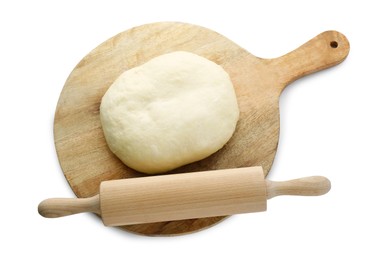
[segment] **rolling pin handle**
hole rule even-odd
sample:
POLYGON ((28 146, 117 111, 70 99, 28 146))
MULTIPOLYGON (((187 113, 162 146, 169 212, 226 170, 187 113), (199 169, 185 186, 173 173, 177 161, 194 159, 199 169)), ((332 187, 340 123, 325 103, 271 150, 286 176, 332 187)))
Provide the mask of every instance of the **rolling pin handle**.
POLYGON ((307 177, 286 181, 280 182, 271 181, 267 180, 267 200, 277 196, 282 195, 289 195, 312 196, 317 196, 325 194, 330 190, 331 186, 330 181, 326 178, 322 176, 313 176, 307 177))
POLYGON ((89 198, 55 198, 47 199, 41 202, 38 207, 38 211, 41 216, 48 218, 55 218, 60 217, 86 212, 92 212, 100 215, 99 194, 89 198))

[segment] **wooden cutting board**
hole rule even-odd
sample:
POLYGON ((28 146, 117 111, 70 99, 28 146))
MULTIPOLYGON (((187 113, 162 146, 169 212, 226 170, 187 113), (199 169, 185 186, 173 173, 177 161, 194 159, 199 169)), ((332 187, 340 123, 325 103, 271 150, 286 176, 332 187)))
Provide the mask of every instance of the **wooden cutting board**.
MULTIPOLYGON (((256 57, 220 34, 202 27, 188 24, 171 22, 163 22, 139 26, 118 34, 100 45, 83 58, 70 74, 64 86, 57 105, 54 124, 54 136, 57 153, 63 173, 77 197, 88 197, 97 194, 100 182, 107 180, 147 176, 127 167, 110 151, 105 141, 99 118, 99 108, 102 96, 117 77, 126 70, 142 64, 159 55, 175 51, 189 51, 209 59, 222 66, 229 74, 234 85, 240 110, 240 117, 235 133, 231 139, 222 149, 205 159, 179 168, 169 173, 198 171, 253 166, 262 166, 267 176, 276 153, 279 135, 279 96, 286 85, 303 76, 336 65, 345 59, 349 51, 349 44, 344 35, 334 31, 327 31, 317 36, 294 51, 276 59, 262 59, 256 57)), ((147 235, 168 235, 186 233, 202 229, 217 223, 226 217, 218 217, 125 226, 121 228, 129 231, 147 235)))

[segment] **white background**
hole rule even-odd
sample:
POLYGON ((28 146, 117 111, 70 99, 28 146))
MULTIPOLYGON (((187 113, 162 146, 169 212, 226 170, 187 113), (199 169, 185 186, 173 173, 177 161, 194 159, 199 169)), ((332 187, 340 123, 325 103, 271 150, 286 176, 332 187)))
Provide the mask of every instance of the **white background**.
POLYGON ((382 19, 379 1, 248 1, 110 1, 1 1, 0 6, 0 132, 0 171, 1 177, 0 200, 1 204, 0 259, 169 259, 347 259, 382 259, 382 191, 381 187, 382 109, 381 59, 382 55, 382 19), (204 231, 177 237, 145 237, 103 226, 101 221, 90 214, 83 214, 60 219, 44 219, 37 214, 37 203, 48 197, 72 197, 73 193, 62 174, 56 157, 52 131, 56 102, 67 77, 76 64, 91 50, 102 42, 118 33, 134 26, 157 21, 181 21, 201 25, 219 32, 257 56, 267 58, 279 56, 294 49, 322 31, 333 29, 345 33, 351 44, 351 51, 346 61, 338 66, 299 80, 286 89, 280 100, 281 118, 281 132, 279 148, 270 176, 275 181, 310 175, 325 175, 332 180, 332 190, 325 196, 312 198, 294 197, 281 197, 270 200, 267 212, 234 216, 220 224, 204 231))

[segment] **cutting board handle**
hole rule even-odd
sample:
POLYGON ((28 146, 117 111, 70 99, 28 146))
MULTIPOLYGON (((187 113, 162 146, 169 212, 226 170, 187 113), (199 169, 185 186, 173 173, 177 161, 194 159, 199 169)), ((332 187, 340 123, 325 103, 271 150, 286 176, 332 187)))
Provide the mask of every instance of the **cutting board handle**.
POLYGON ((89 198, 55 198, 47 199, 41 202, 38 207, 38 211, 40 215, 49 218, 53 218, 60 217, 86 212, 91 212, 95 213, 100 214, 99 195, 94 196, 89 198))
POLYGON ((290 83, 306 75, 331 67, 340 63, 347 57, 350 49, 350 45, 346 37, 338 31, 327 31, 318 35, 309 41, 293 51, 281 57, 273 59, 270 61, 275 73, 282 82, 277 86, 282 86, 279 90, 281 91, 290 83))

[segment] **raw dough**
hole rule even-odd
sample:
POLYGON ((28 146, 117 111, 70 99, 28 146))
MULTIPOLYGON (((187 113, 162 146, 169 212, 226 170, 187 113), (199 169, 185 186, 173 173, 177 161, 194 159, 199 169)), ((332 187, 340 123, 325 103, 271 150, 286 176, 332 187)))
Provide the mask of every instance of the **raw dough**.
POLYGON ((148 173, 161 173, 204 158, 219 150, 231 137, 235 129, 239 116, 239 110, 234 89, 229 76, 222 67, 204 58, 194 54, 181 51, 159 56, 140 66, 128 70, 119 76, 106 93, 102 99, 100 110, 101 122, 106 140, 112 152, 128 166, 138 171, 148 173))

